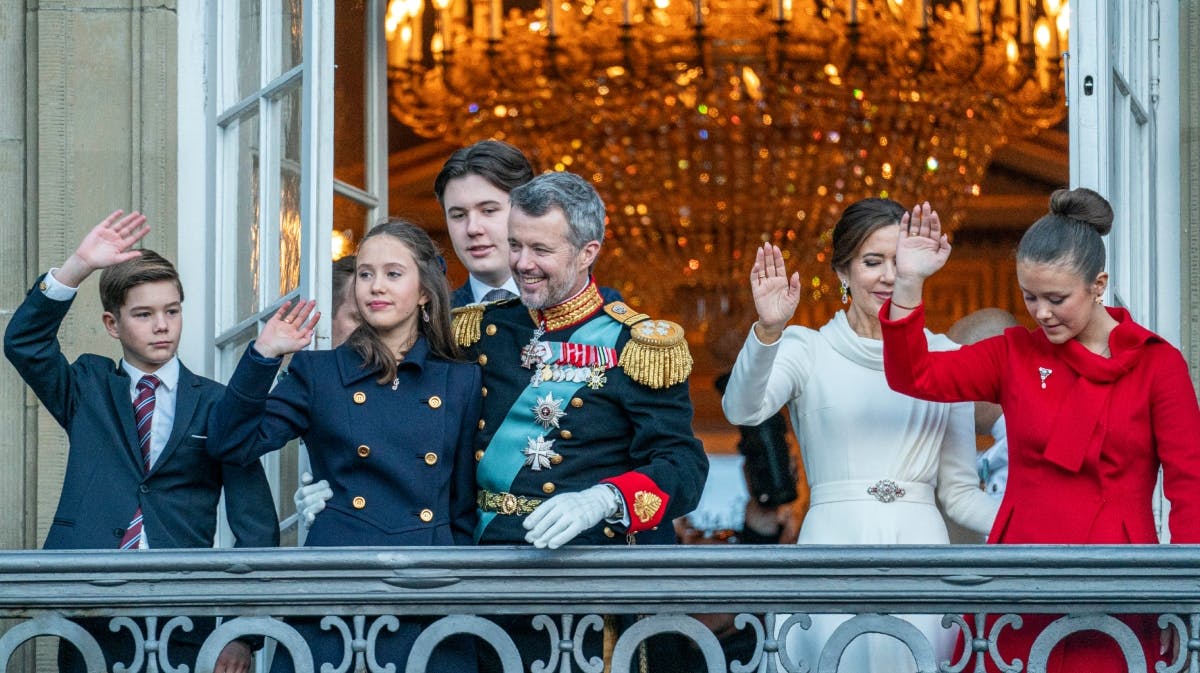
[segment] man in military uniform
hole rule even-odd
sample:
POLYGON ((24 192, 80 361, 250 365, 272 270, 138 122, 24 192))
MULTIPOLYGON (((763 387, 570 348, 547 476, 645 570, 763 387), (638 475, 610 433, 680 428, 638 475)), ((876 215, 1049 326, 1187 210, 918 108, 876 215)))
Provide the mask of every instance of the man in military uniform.
POLYGON ((480 519, 475 538, 482 544, 528 543, 553 549, 565 544, 674 543, 671 520, 690 511, 697 503, 707 471, 707 460, 691 429, 692 409, 686 385, 692 362, 681 327, 671 322, 650 319, 619 302, 605 303, 588 272, 604 239, 604 206, 594 189, 583 179, 571 173, 546 173, 512 191, 509 224, 510 262, 521 298, 457 309, 455 327, 459 342, 482 366, 485 391, 483 419, 476 437, 480 519))
MULTIPOLYGON (((671 520, 692 511, 697 503, 707 475, 708 461, 691 428, 693 414, 687 385, 692 363, 682 329, 674 323, 651 319, 619 302, 605 303, 589 273, 604 240, 605 207, 593 188, 584 180, 570 173, 547 173, 512 191, 508 230, 510 262, 521 298, 457 309, 454 324, 458 341, 483 368, 483 416, 476 439, 479 522, 474 538, 481 544, 530 544, 551 549, 568 544, 660 544, 676 542, 671 520)), ((544 632, 534 632, 527 616, 501 620, 520 650, 527 671, 534 660, 550 661, 552 644, 544 632)), ((639 669, 664 670, 656 663, 664 657, 660 645, 641 652, 639 669)), ((600 655, 600 637, 589 637, 584 646, 586 657, 600 655)), ((482 647, 481 670, 494 670, 490 648, 482 647)), ((605 638, 616 635, 607 627, 605 638)))

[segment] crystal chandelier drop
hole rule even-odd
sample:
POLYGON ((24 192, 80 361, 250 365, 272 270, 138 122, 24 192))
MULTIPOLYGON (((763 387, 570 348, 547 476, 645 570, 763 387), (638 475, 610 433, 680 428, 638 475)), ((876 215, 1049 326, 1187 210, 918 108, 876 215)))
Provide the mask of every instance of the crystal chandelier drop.
POLYGON ((1068 10, 1065 0, 812 0, 545 0, 538 6, 513 7, 508 0, 393 0, 388 16, 391 112, 423 136, 464 144, 488 137, 504 139, 527 151, 538 168, 569 170, 589 178, 609 206, 608 238, 597 275, 620 290, 631 303, 669 312, 687 305, 701 322, 745 307, 754 247, 764 241, 776 242, 803 276, 807 299, 818 303, 837 293, 829 261, 831 227, 846 204, 867 196, 892 197, 907 205, 929 199, 953 229, 978 186, 995 149, 1057 123, 1065 114, 1060 56, 1066 48, 1068 10))

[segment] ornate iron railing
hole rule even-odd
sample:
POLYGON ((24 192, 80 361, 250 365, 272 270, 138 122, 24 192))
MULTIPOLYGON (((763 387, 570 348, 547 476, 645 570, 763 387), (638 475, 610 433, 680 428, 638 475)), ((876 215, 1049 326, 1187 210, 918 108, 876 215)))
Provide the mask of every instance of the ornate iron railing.
POLYGON ((843 648, 860 633, 885 633, 905 642, 922 672, 982 671, 986 659, 1004 671, 1043 671, 1051 649, 1070 633, 1094 629, 1113 639, 1122 649, 1130 671, 1147 671, 1145 656, 1131 629, 1112 615, 1152 614, 1177 646, 1149 669, 1164 673, 1200 670, 1200 548, 1185 546, 1065 546, 811 547, 689 546, 685 547, 570 548, 553 551, 511 548, 382 548, 110 552, 0 552, 0 616, 15 624, 0 635, 0 673, 17 647, 36 636, 50 635, 68 639, 82 652, 91 670, 103 671, 103 659, 95 640, 68 617, 112 617, 111 628, 135 634, 136 656, 115 671, 185 673, 167 657, 172 637, 191 628, 193 617, 218 616, 224 619, 205 641, 193 671, 209 673, 221 648, 238 635, 257 634, 277 641, 295 657, 297 671, 314 671, 307 644, 282 617, 327 616, 332 631, 344 634, 345 661, 326 673, 350 670, 422 672, 435 643, 454 633, 471 633, 496 648, 506 673, 522 670, 514 642, 490 619, 503 615, 537 615, 546 643, 531 673, 600 673, 606 662, 584 657, 577 646, 586 632, 601 630, 601 615, 637 615, 640 619, 620 634, 612 650, 611 671, 624 672, 639 642, 658 633, 677 633, 693 640, 708 672, 836 671, 843 648), (776 631, 807 626, 807 614, 855 614, 836 631, 817 660, 797 661, 776 631), (440 616, 422 632, 406 665, 374 661, 375 636, 402 616, 440 616), (891 614, 936 614, 965 631, 970 648, 954 660, 936 661, 931 645, 919 631, 891 614), (998 631, 1020 628, 1022 614, 1065 614, 1041 633, 1025 660, 1001 660, 994 646, 998 631), (735 628, 754 632, 752 656, 727 663, 718 638, 695 616, 735 612, 735 628), (1004 615, 986 632, 979 632, 983 614, 1004 615))

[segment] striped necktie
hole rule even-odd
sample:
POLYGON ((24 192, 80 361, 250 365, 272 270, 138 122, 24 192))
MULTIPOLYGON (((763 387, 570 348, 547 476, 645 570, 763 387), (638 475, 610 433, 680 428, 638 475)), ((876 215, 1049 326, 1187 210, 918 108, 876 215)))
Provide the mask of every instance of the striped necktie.
MULTIPOLYGON (((136 396, 133 402, 135 420, 140 450, 142 456, 144 472, 148 473, 151 466, 151 435, 152 419, 156 401, 155 390, 161 382, 155 375, 146 375, 138 383, 136 396)), ((138 547, 143 531, 143 514, 139 505, 120 543, 120 550, 129 549, 138 547)))
POLYGON ((500 288, 493 289, 486 293, 482 299, 482 302, 487 303, 506 300, 517 296, 516 294, 506 289, 500 288))

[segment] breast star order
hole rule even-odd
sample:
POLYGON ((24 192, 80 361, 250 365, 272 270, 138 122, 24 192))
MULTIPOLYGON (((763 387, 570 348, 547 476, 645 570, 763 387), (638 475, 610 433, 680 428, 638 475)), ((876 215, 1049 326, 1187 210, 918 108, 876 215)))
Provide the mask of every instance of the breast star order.
POLYGON ((555 440, 547 440, 543 437, 529 437, 527 446, 523 451, 525 458, 524 464, 528 466, 534 471, 540 471, 544 469, 551 470, 552 460, 560 456, 551 448, 555 440))
POLYGON ((554 399, 552 391, 545 396, 536 398, 536 403, 531 409, 537 422, 546 430, 559 427, 559 419, 563 418, 566 414, 563 410, 563 399, 554 399))

